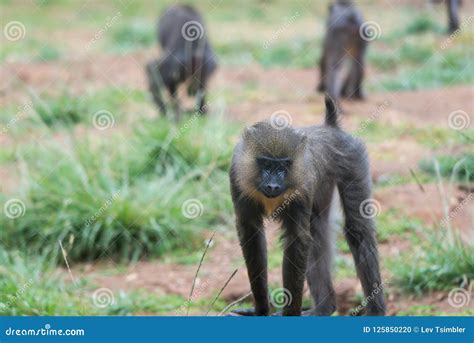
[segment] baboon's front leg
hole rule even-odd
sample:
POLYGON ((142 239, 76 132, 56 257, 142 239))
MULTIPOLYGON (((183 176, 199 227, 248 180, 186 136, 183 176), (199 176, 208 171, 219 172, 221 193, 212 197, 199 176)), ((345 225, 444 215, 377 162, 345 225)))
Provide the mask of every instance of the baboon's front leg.
POLYGON ((268 316, 270 311, 269 305, 267 271, 267 254, 265 233, 264 233, 262 216, 258 211, 245 204, 236 205, 237 227, 240 243, 243 253, 248 273, 248 275, 255 303, 255 315, 262 316, 268 316))
POLYGON ((153 100, 159 109, 162 115, 166 115, 166 107, 162 97, 161 91, 163 83, 159 71, 158 65, 159 65, 157 61, 150 61, 146 66, 146 71, 148 79, 149 89, 152 95, 153 100))
POLYGON ((302 305, 302 298, 306 272, 308 251, 310 236, 309 232, 310 216, 310 211, 299 207, 298 212, 294 211, 290 211, 283 221, 284 231, 284 247, 283 270, 283 283, 286 301, 284 305, 283 312, 283 316, 297 316, 301 315, 302 305))

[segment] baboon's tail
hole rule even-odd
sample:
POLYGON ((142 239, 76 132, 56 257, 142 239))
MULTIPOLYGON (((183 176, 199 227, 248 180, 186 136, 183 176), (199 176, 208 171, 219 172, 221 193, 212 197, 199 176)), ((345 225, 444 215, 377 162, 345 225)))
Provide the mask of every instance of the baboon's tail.
POLYGON ((338 110, 336 104, 332 98, 327 94, 326 93, 325 98, 326 113, 325 120, 325 124, 332 127, 338 127, 338 110))

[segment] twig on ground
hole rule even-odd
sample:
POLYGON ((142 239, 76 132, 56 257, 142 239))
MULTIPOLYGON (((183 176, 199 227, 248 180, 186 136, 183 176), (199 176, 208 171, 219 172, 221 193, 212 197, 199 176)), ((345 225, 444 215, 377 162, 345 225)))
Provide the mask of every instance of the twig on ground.
POLYGON ((221 288, 219 292, 214 299, 208 308, 207 313, 206 311, 206 316, 207 316, 215 303, 223 291, 224 290, 235 275, 237 273, 238 269, 235 269, 233 273, 231 275, 227 280, 223 287, 221 288))
POLYGON ((61 251, 67 268, 71 279, 75 287, 76 286, 77 286, 76 282, 74 278, 71 270, 67 259, 67 255, 65 249, 63 248, 61 240, 58 240, 61 251))
POLYGON ((241 297, 236 300, 224 308, 218 315, 219 316, 221 316, 228 311, 228 310, 236 305, 251 295, 252 295, 252 292, 248 292, 248 293, 241 297))
POLYGON ((409 170, 412 176, 422 192, 425 193, 425 190, 423 186, 419 180, 416 174, 411 167, 410 169, 409 167, 409 170))
POLYGON ((203 253, 194 277, 190 293, 188 299, 186 312, 186 316, 188 316, 191 302, 195 286, 196 280, 198 276, 201 267, 206 254, 208 250, 216 232, 217 231, 214 231, 211 236, 207 243, 203 253))

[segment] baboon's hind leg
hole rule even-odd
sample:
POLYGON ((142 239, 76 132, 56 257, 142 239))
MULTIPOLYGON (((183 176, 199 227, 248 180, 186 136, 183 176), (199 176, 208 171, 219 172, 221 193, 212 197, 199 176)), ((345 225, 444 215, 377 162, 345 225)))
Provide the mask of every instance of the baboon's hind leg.
POLYGON ((364 212, 364 208, 360 206, 364 201, 371 202, 370 181, 370 174, 366 168, 360 167, 355 173, 364 173, 366 176, 356 175, 350 175, 346 180, 341 182, 338 187, 345 216, 345 223, 344 230, 345 236, 353 256, 358 276, 360 280, 367 302, 367 315, 385 315, 385 305, 379 266, 377 246, 375 236, 375 225, 373 220, 369 214, 364 212))

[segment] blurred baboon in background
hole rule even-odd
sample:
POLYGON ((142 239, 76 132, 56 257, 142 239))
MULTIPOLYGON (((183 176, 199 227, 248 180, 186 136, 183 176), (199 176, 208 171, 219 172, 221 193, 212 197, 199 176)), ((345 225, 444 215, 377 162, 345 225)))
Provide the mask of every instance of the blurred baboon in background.
POLYGON ((364 21, 360 12, 351 1, 335 1, 329 8, 329 16, 327 22, 326 34, 324 39, 322 56, 320 60, 320 66, 321 78, 317 89, 321 92, 327 92, 333 99, 337 100, 342 97, 357 99, 363 99, 365 95, 362 88, 362 83, 364 75, 365 53, 368 42, 359 32, 364 21))
POLYGON ((172 108, 178 120, 179 118, 179 103, 177 97, 177 90, 180 84, 188 82, 188 95, 196 96, 198 110, 202 113, 206 112, 205 96, 208 79, 217 67, 216 59, 208 39, 201 15, 192 7, 188 5, 173 5, 166 10, 161 17, 158 24, 158 40, 163 52, 160 59, 147 62, 146 69, 150 89, 154 101, 162 113, 166 115, 167 109, 161 93, 162 85, 166 88, 171 98, 172 108))

